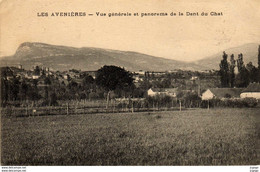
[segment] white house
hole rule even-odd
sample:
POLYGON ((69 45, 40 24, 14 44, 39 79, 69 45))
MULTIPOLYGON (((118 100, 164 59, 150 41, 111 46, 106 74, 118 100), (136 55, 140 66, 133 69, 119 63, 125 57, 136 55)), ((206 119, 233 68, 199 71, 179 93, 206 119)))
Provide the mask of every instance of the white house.
POLYGON ((208 89, 204 92, 202 94, 202 100, 208 100, 216 98, 222 99, 225 98, 239 98, 241 93, 243 89, 239 88, 210 88, 208 89))
POLYGON ((39 79, 40 76, 38 75, 33 75, 32 78, 35 79, 39 79))
POLYGON ((148 96, 163 95, 171 96, 172 97, 176 97, 177 93, 177 88, 150 88, 147 92, 148 96))
POLYGON ((212 99, 216 96, 215 95, 210 89, 207 89, 206 91, 202 93, 202 98, 201 96, 202 100, 207 100, 212 99))
POLYGON ((241 98, 253 98, 260 99, 260 83, 252 83, 245 89, 244 89, 240 95, 241 98))
POLYGON ((155 88, 150 88, 147 92, 148 96, 154 96, 158 94, 159 94, 163 93, 159 90, 161 89, 155 88))

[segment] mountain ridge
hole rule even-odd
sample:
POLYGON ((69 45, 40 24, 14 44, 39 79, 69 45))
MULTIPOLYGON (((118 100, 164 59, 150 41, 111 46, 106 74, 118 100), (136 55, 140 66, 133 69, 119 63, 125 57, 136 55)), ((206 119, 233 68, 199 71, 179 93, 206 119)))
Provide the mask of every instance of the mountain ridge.
MULTIPOLYGON (((1 58, 0 61, 2 65, 16 65, 21 64, 26 68, 30 68, 37 65, 49 67, 55 70, 60 70, 62 71, 72 69, 72 68, 84 70, 97 70, 105 65, 115 65, 123 67, 128 70, 133 71, 143 70, 156 71, 177 70, 175 69, 190 70, 201 70, 218 69, 220 61, 222 58, 222 51, 216 54, 197 61, 189 62, 178 61, 154 56, 132 51, 126 51, 107 49, 92 47, 74 47, 59 45, 53 45, 45 43, 35 42, 23 42, 17 49, 14 55, 1 58)), ((245 44, 241 46, 230 48, 224 51, 229 54, 233 53, 236 58, 236 53, 243 53, 244 55, 245 62, 252 61, 255 66, 257 62, 257 55, 258 43, 251 43, 249 44, 245 44)))
POLYGON ((48 66, 56 70, 67 70, 72 68, 84 70, 96 70, 100 68, 104 65, 115 65, 119 66, 124 67, 128 70, 133 71, 143 70, 158 71, 172 70, 176 69, 193 70, 193 69, 197 70, 201 68, 201 65, 195 65, 192 63, 178 61, 144 54, 132 51, 125 51, 106 49, 91 47, 83 47, 79 48, 56 45, 52 45, 44 43, 32 42, 25 42, 20 45, 13 56, 6 57, 0 60, 4 64, 21 64, 26 68, 30 68, 35 65, 48 66))

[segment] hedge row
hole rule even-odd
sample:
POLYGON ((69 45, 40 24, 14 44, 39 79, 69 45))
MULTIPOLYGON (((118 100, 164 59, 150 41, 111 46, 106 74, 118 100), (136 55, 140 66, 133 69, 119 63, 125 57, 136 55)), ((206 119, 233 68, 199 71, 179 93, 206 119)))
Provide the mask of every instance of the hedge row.
POLYGON ((253 108, 251 107, 256 107, 258 103, 258 100, 254 98, 246 98, 242 99, 212 99, 208 101, 209 100, 204 100, 201 102, 201 106, 202 108, 213 107, 235 107, 239 108, 248 107, 253 108))

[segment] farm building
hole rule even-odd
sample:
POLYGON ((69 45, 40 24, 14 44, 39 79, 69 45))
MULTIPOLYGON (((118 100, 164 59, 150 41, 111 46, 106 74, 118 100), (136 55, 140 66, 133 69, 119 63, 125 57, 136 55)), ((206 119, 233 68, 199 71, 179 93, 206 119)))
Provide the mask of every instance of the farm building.
POLYGON ((150 88, 147 92, 148 96, 163 95, 171 96, 172 97, 176 97, 177 93, 177 88, 150 88))
POLYGON ((243 88, 211 88, 207 89, 203 94, 202 92, 202 100, 207 100, 215 98, 223 99, 224 98, 240 98, 240 95, 243 90, 243 88))
POLYGON ((260 99, 260 83, 250 83, 248 87, 244 89, 240 95, 241 98, 253 98, 260 99))

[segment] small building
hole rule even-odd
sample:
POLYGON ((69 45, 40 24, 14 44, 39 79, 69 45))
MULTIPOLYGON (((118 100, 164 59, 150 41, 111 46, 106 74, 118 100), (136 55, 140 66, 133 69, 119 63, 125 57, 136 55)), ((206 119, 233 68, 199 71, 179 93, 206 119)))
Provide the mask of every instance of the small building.
POLYGON ((67 80, 68 80, 69 76, 70 75, 66 74, 62 76, 64 77, 63 78, 67 80))
POLYGON ((32 75, 32 78, 35 79, 39 79, 40 76, 38 75, 32 75))
POLYGON ((148 96, 153 96, 158 95, 166 92, 161 92, 163 91, 159 88, 150 88, 147 92, 148 96))
POLYGON ((190 80, 194 80, 193 81, 198 79, 198 77, 196 76, 192 76, 190 80))
POLYGON ((18 67, 19 69, 23 69, 21 64, 19 64, 18 67))
POLYGON ((204 92, 203 92, 201 97, 203 101, 204 100, 208 100, 216 98, 220 99, 227 98, 240 98, 240 95, 243 90, 243 88, 210 88, 208 89, 204 92))
POLYGON ((148 96, 164 95, 165 97, 165 95, 173 97, 176 97, 177 95, 177 88, 150 88, 147 92, 148 96))
POLYGON ((146 75, 145 74, 145 71, 141 70, 140 70, 136 72, 135 73, 142 76, 146 75))
POLYGON ((248 87, 244 89, 240 95, 241 98, 253 98, 260 99, 260 83, 250 83, 248 87))

